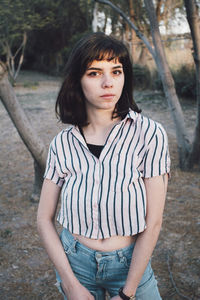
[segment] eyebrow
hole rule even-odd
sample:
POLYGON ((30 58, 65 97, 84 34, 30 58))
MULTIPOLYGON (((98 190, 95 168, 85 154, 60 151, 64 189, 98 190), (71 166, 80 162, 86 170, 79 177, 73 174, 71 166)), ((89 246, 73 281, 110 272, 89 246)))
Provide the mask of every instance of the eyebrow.
MULTIPOLYGON (((90 67, 86 70, 97 70, 101 71, 103 69, 101 68, 94 67, 90 67)), ((111 68, 113 69, 117 69, 122 68, 120 69, 124 68, 120 65, 118 65, 111 68)))

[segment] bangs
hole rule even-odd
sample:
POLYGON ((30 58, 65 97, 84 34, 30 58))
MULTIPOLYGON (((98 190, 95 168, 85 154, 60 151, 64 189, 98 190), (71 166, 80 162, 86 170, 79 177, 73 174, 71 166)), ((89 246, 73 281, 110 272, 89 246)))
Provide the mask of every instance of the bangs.
POLYGON ((87 45, 87 46, 84 51, 85 52, 83 56, 82 62, 81 73, 84 74, 84 73, 91 63, 96 60, 99 61, 105 60, 110 61, 114 60, 115 62, 119 62, 123 64, 126 59, 128 54, 127 50, 124 46, 124 45, 117 41, 116 40, 114 41, 110 38, 109 40, 105 39, 100 41, 94 45, 87 45))
POLYGON ((102 50, 96 52, 98 53, 94 53, 94 57, 91 57, 92 62, 94 60, 100 61, 105 60, 110 61, 114 60, 115 61, 119 61, 121 57, 122 56, 120 52, 118 52, 114 49, 106 49, 106 51, 102 50))

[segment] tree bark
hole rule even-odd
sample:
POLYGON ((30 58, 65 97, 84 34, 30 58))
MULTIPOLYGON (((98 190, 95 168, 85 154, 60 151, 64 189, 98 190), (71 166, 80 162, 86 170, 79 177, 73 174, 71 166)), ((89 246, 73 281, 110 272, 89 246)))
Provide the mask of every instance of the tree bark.
POLYGON ((193 56, 195 64, 196 72, 196 90, 197 110, 197 114, 195 130, 194 139, 189 159, 189 165, 193 165, 195 163, 199 163, 200 161, 200 20, 198 12, 198 7, 195 2, 195 0, 184 0, 186 11, 188 23, 190 27, 193 44, 194 47, 193 56))
MULTIPOLYGON (((8 113, 12 121, 24 143, 33 157, 35 165, 35 169, 37 170, 37 174, 36 174, 34 187, 33 194, 38 196, 38 192, 41 186, 41 174, 38 181, 37 175, 44 172, 46 161, 46 153, 47 155, 46 147, 33 128, 18 101, 14 92, 14 90, 10 83, 8 79, 8 75, 6 67, 1 61, 0 63, 0 97, 4 106, 8 113)), ((36 196, 33 197, 36 198, 36 196)))
POLYGON ((141 50, 137 63, 140 65, 145 66, 149 57, 149 53, 148 50, 144 44, 141 45, 141 50))

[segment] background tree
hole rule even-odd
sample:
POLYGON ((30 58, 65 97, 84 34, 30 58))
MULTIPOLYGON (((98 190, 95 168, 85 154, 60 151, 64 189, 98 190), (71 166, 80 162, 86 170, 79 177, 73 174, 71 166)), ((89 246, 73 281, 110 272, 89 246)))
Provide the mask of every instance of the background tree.
MULTIPOLYGON (((105 9, 105 6, 102 1, 98 1, 99 4, 98 9, 100 12, 105 14, 107 18, 110 18, 112 27, 112 34, 119 37, 123 37, 123 40, 129 48, 130 52, 132 55, 134 63, 145 65, 147 61, 150 57, 145 44, 138 38, 136 33, 134 29, 129 26, 127 22, 117 11, 112 9, 110 6, 105 9)), ((145 8, 144 0, 139 1, 129 0, 117 0, 112 3, 125 13, 125 14, 143 35, 150 39, 151 34, 149 21, 146 9, 145 8)), ((159 26, 163 26, 167 29, 171 29, 169 25, 173 23, 179 17, 180 19, 183 15, 183 0, 154 0, 155 5, 156 13, 159 26)), ((102 27, 100 30, 102 31, 102 27)))
POLYGON ((40 6, 40 14, 42 18, 46 18, 48 16, 50 22, 46 23, 43 27, 30 32, 30 40, 27 46, 25 68, 31 68, 54 74, 57 74, 64 71, 64 68, 71 49, 74 44, 82 35, 91 30, 93 7, 93 2, 90 0, 59 0, 55 1, 51 0, 44 0, 42 6, 42 10, 40 6))
POLYGON ((10 77, 13 83, 15 82, 24 59, 24 54, 28 36, 31 30, 38 28, 42 28, 47 23, 50 21, 48 17, 42 18, 39 12, 38 7, 42 5, 42 1, 38 0, 34 1, 28 0, 2 0, 0 3, 0 56, 2 59, 5 57, 10 77))
MULTIPOLYGON (((85 1, 74 1, 73 5, 69 6, 72 1, 64 1, 60 0, 55 2, 51 0, 47 0, 43 1, 39 0, 32 1, 26 0, 18 0, 14 1, 8 0, 3 0, 0 4, 0 31, 1 49, 0 58, 5 59, 7 65, 0 61, 0 98, 12 121, 24 143, 31 154, 34 161, 35 178, 32 196, 32 200, 37 200, 40 192, 46 160, 47 149, 44 145, 43 141, 39 138, 18 101, 8 78, 7 68, 8 68, 10 77, 15 80, 18 74, 23 61, 25 48, 27 40, 27 36, 32 37, 29 41, 32 47, 34 39, 36 53, 41 53, 38 57, 44 58, 41 48, 41 44, 45 50, 49 50, 49 55, 53 57, 56 51, 64 51, 68 41, 73 38, 78 31, 80 34, 86 30, 89 23, 89 18, 90 10, 86 14, 85 7, 85 1), (20 44, 21 37, 24 41, 20 44), (45 46, 47 43, 47 49, 45 46)), ((55 56, 55 63, 53 67, 58 66, 58 62, 59 56, 55 56)), ((52 65, 48 63, 48 57, 47 61, 48 69, 52 65)), ((90 1, 88 1, 87 9, 89 10, 90 1)), ((42 62, 39 58, 38 62, 42 62)))
POLYGON ((6 65, 0 62, 0 98, 20 136, 32 156, 34 161, 35 179, 33 190, 31 197, 32 200, 37 200, 41 189, 42 180, 46 161, 47 150, 42 140, 38 136, 29 121, 26 115, 18 101, 14 92, 14 90, 10 83, 8 79, 8 75, 6 65))
POLYGON ((28 68, 39 68, 44 71, 54 70, 54 73, 58 73, 62 69, 74 41, 80 38, 82 34, 91 29, 92 11, 93 4, 91 0, 59 0, 55 1, 51 0, 2 0, 0 3, 0 58, 6 61, 8 68, 10 77, 13 82, 16 80, 23 61, 28 68))
POLYGON ((192 161, 199 162, 200 164, 200 24, 199 11, 197 3, 197 1, 193 0, 184 0, 185 5, 186 9, 187 19, 190 27, 193 44, 194 48, 193 49, 193 56, 196 69, 196 91, 197 109, 196 126, 194 136, 194 140, 192 145, 191 152, 189 158, 190 161, 189 164, 192 164, 192 161))
MULTIPOLYGON (((174 81, 169 68, 166 57, 161 38, 159 30, 159 26, 157 21, 155 8, 152 0, 144 0, 145 6, 148 14, 151 31, 152 38, 153 40, 154 48, 153 50, 149 42, 146 38, 130 20, 122 10, 115 6, 112 2, 105 0, 95 0, 100 3, 109 5, 111 7, 121 15, 136 32, 139 37, 143 40, 153 57, 156 63, 157 68, 161 78, 165 94, 175 126, 179 155, 180 168, 185 169, 191 169, 196 162, 197 164, 200 160, 200 143, 199 124, 200 120, 199 119, 200 114, 198 111, 197 118, 197 123, 195 132, 193 146, 189 141, 189 137, 187 136, 183 114, 176 92, 175 87, 174 81), (195 148, 195 157, 193 154, 193 150, 191 150, 195 148)), ((197 13, 195 13, 195 18, 198 24, 199 17, 197 13)), ((195 0, 190 0, 194 2, 195 4, 195 0)), ((198 109, 200 108, 198 104, 198 109)))

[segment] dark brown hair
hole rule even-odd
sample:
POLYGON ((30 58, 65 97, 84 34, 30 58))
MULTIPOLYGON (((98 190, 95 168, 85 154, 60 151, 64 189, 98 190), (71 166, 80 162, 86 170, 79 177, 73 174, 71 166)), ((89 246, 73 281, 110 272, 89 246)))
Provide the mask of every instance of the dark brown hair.
POLYGON ((127 48, 123 43, 112 37, 100 32, 96 32, 85 36, 77 42, 72 51, 67 63, 66 70, 66 76, 57 98, 56 105, 56 114, 63 123, 68 123, 80 126, 84 126, 88 124, 87 119, 87 114, 85 104, 85 98, 81 86, 81 79, 89 65, 95 60, 109 60, 117 59, 123 66, 125 78, 122 94, 116 105, 113 116, 120 116, 123 120, 130 108, 137 112, 141 112, 141 111, 133 100, 133 76, 132 63, 127 48))

